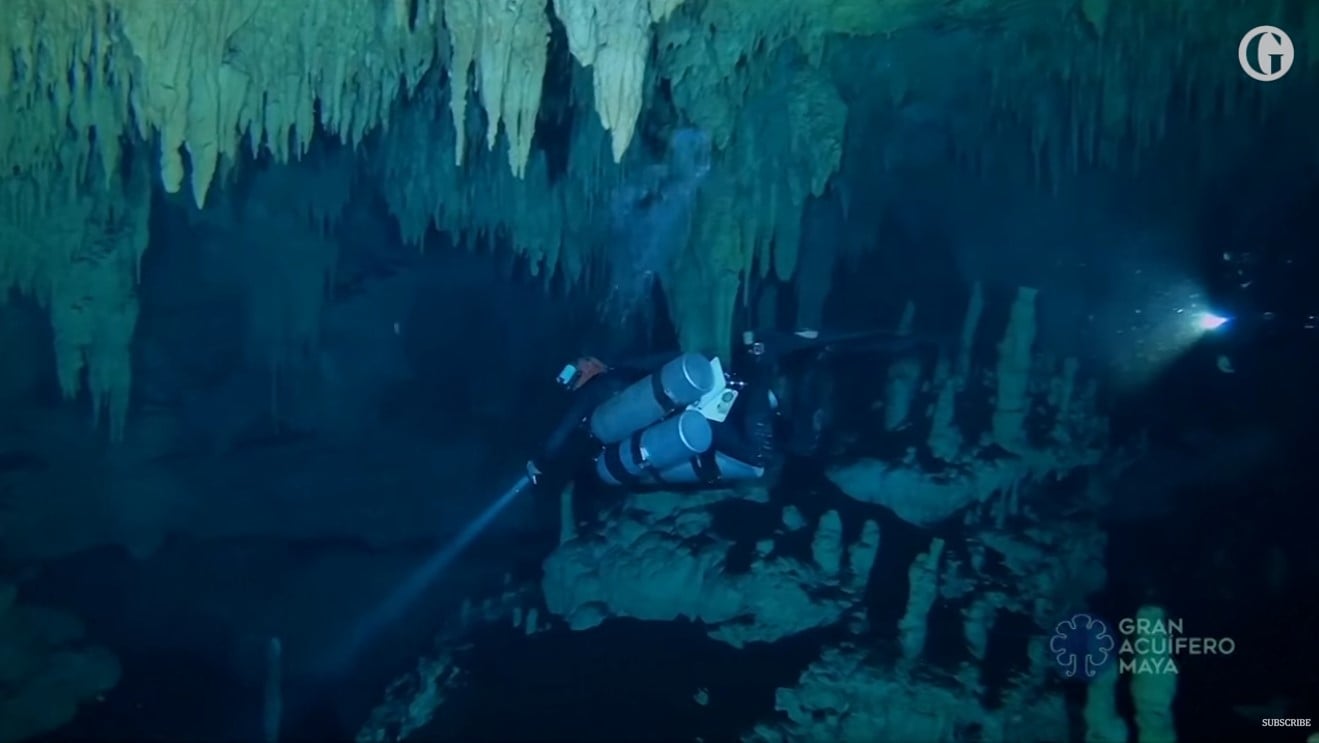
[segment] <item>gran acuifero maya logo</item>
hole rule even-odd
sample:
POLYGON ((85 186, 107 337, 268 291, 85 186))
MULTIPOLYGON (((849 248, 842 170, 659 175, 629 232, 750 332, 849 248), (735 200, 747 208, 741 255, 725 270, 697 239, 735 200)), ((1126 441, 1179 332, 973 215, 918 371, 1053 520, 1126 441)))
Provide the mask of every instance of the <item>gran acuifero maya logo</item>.
POLYGON ((1187 632, 1185 619, 1162 617, 1124 617, 1114 625, 1092 614, 1078 613, 1057 623, 1048 646, 1064 678, 1084 681, 1092 679, 1116 662, 1118 673, 1130 675, 1155 675, 1178 674, 1181 660, 1191 656, 1228 656, 1234 654, 1237 646, 1234 638, 1197 635, 1187 632))

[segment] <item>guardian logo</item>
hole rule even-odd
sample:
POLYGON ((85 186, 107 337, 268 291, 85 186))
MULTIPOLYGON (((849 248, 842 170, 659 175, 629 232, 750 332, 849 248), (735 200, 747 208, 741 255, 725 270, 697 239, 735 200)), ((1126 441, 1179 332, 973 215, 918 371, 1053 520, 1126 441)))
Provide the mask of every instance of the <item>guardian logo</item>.
POLYGON ((1287 74, 1295 60, 1295 49, 1292 41, 1286 33, 1277 27, 1264 25, 1253 28, 1243 36, 1239 45, 1239 62, 1244 72, 1250 77, 1258 81, 1267 82, 1278 80, 1287 74))

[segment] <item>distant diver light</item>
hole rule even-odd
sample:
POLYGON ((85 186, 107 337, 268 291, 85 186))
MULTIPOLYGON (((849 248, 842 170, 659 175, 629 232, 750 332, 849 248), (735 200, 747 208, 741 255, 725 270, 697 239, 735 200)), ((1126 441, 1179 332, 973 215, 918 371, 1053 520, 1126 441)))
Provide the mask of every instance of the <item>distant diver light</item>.
POLYGON ((1197 316, 1196 322, 1199 329, 1206 332, 1212 332, 1217 330, 1229 323, 1230 318, 1210 312, 1200 312, 1197 316))

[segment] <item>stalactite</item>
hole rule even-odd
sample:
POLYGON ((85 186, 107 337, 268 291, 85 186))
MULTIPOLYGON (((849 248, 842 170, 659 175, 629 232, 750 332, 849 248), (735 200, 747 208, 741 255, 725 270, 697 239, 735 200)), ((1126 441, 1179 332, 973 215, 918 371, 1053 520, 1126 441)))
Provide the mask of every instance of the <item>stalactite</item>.
MULTIPOLYGON (((598 230, 620 159, 626 164, 645 107, 662 79, 683 124, 709 133, 727 177, 713 180, 701 200, 720 204, 737 218, 702 210, 695 229, 708 241, 690 244, 665 289, 672 301, 697 303, 672 310, 681 323, 721 324, 730 318, 742 278, 756 272, 791 281, 799 261, 803 210, 840 169, 844 141, 869 136, 867 114, 847 109, 857 92, 883 102, 888 113, 914 102, 978 100, 957 116, 951 149, 966 171, 983 175, 1024 154, 1038 184, 1056 188, 1063 175, 1091 167, 1141 167, 1145 153, 1165 140, 1171 117, 1267 113, 1278 104, 1243 82, 1232 64, 1211 67, 1195 61, 1220 45, 1221 28, 1258 24, 1261 8, 1243 2, 1143 4, 1128 0, 1087 0, 1064 6, 914 3, 681 0, 555 0, 551 9, 534 0, 271 3, 254 0, 9 0, 0 40, 0 229, 14 237, 0 253, 0 287, 30 293, 59 312, 54 294, 85 282, 131 291, 115 261, 105 259, 70 268, 70 257, 89 248, 75 224, 96 224, 97 205, 128 198, 117 180, 127 141, 140 150, 155 146, 153 170, 167 192, 188 186, 198 207, 209 202, 240 160, 239 149, 283 163, 313 153, 317 131, 384 160, 372 165, 405 239, 419 244, 431 227, 453 233, 469 248, 506 233, 531 270, 579 284, 602 252, 598 230), (583 69, 574 96, 589 97, 596 116, 578 116, 568 176, 551 184, 544 156, 532 148, 548 59, 549 11, 563 21, 571 53, 583 69), (936 20, 968 30, 967 62, 950 70, 915 32, 936 20), (836 47, 869 36, 884 36, 883 73, 838 64, 836 47), (414 107, 448 105, 451 127, 433 127, 402 112, 405 98, 414 107), (418 86, 439 65, 448 66, 448 88, 418 86), (505 147, 500 158, 473 158, 483 135, 487 148, 505 147), (1025 153, 1002 151, 1025 128, 1025 153), (375 142, 367 137, 388 122, 394 129, 375 142)), ((75 350, 97 344, 105 359, 130 336, 134 309, 106 301, 119 324, 96 337, 56 329, 67 390, 79 374, 75 350)), ((1319 5, 1277 0, 1270 12, 1292 11, 1297 44, 1319 45, 1319 5)), ((682 327, 691 342, 718 348, 727 343, 727 327, 682 327)), ((325 202, 301 216, 327 237, 339 207, 325 202)), ((115 419, 114 373, 102 364, 96 393, 115 419)), ((897 153, 880 149, 868 167, 898 168, 897 153)))

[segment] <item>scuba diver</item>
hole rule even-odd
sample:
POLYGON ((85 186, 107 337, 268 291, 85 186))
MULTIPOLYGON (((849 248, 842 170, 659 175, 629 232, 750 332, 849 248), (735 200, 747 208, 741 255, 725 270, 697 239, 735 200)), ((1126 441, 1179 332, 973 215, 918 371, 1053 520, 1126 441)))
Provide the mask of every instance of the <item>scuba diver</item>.
POLYGON ((725 370, 720 360, 693 353, 671 354, 612 365, 587 356, 565 366, 555 381, 573 396, 567 411, 537 457, 526 463, 530 483, 560 490, 593 460, 593 475, 607 486, 630 488, 713 487, 760 478, 787 453, 808 454, 817 446, 823 425, 823 404, 819 383, 826 358, 834 352, 878 351, 889 355, 911 352, 931 342, 882 330, 825 336, 815 331, 761 331, 744 333, 730 370, 725 370), (775 389, 781 377, 786 383, 777 395, 775 389))

